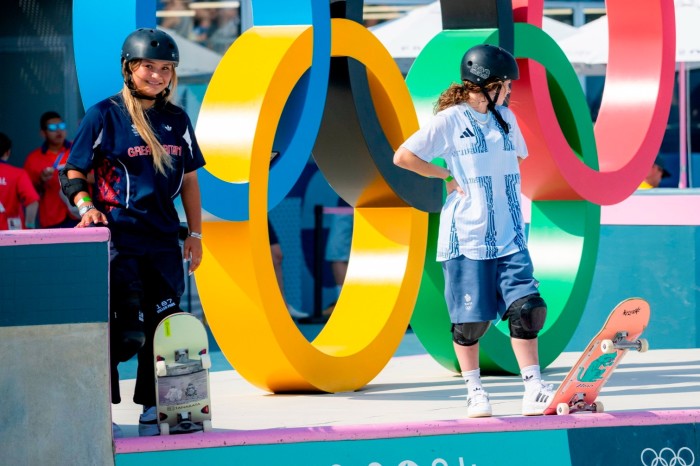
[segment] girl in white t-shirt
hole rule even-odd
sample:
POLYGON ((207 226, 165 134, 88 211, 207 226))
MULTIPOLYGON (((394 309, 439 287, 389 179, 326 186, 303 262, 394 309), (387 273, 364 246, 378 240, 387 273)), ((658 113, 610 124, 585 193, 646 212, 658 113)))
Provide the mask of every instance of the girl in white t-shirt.
POLYGON ((440 216, 437 258, 442 264, 446 282, 445 295, 451 320, 454 347, 467 388, 468 417, 488 417, 492 412, 488 395, 481 385, 479 362, 479 341, 496 317, 509 321, 512 346, 525 384, 522 415, 542 415, 553 394, 552 387, 541 382, 537 335, 544 325, 547 305, 539 295, 525 236, 521 205, 519 160, 527 157, 527 147, 514 115, 504 104, 510 93, 511 80, 519 78, 518 67, 514 57, 504 49, 490 45, 479 45, 467 50, 461 62, 461 84, 453 84, 441 94, 435 108, 436 114, 428 123, 406 140, 394 155, 394 164, 424 176, 445 179, 448 194, 440 216), (436 157, 444 158, 447 168, 430 163, 436 157))

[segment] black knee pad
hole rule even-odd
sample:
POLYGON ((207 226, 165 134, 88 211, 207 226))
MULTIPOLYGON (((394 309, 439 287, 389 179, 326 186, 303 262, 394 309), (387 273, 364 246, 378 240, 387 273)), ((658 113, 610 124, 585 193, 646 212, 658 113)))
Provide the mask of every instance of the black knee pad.
POLYGON ((465 323, 456 324, 452 324, 453 341, 460 346, 472 346, 477 343, 480 338, 484 336, 490 325, 490 321, 485 322, 465 323))
POLYGON ((119 362, 123 362, 127 361, 137 354, 144 345, 146 339, 144 331, 123 331, 116 337, 119 340, 116 342, 115 349, 116 352, 115 357, 119 362))
POLYGON ((141 301, 142 297, 140 292, 130 291, 124 294, 120 299, 116 299, 113 303, 114 307, 112 316, 113 318, 110 323, 111 329, 111 346, 113 354, 113 358, 121 362, 127 361, 135 355, 144 345, 146 340, 145 336, 144 327, 141 311, 141 301))
POLYGON ((514 338, 528 340, 537 338, 539 332, 543 327, 545 322, 547 311, 547 307, 545 301, 541 298, 539 294, 533 294, 519 299, 512 303, 505 315, 503 319, 509 319, 510 336, 514 338))

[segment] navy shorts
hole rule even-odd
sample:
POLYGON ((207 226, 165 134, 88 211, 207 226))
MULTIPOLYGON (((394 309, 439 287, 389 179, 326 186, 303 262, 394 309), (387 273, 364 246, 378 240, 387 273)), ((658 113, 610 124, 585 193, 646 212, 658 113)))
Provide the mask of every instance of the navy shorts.
POLYGON ((538 292, 538 283, 533 275, 534 271, 529 252, 525 250, 511 255, 489 260, 472 260, 463 256, 442 262, 445 281, 445 297, 452 324, 492 321, 498 317, 502 318, 509 306, 518 299, 538 292))

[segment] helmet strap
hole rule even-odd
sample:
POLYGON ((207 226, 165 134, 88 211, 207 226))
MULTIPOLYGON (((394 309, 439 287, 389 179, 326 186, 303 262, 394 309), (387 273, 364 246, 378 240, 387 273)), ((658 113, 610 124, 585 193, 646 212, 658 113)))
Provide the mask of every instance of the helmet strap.
POLYGON ((492 99, 491 97, 484 87, 481 88, 482 93, 485 97, 488 103, 487 108, 494 116, 500 127, 501 127, 505 134, 509 134, 509 127, 495 107, 499 97, 502 86, 501 84, 496 92, 495 99, 492 99))

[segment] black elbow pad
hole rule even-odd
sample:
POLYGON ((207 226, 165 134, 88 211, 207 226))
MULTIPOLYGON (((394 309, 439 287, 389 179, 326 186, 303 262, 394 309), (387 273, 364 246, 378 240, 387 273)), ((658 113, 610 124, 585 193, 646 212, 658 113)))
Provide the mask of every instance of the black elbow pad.
POLYGON ((59 180, 63 194, 65 195, 71 205, 75 207, 74 200, 75 195, 83 191, 89 192, 88 184, 86 180, 79 178, 69 179, 67 175, 67 170, 76 170, 81 172, 83 171, 69 164, 66 164, 63 169, 59 170, 59 180))

